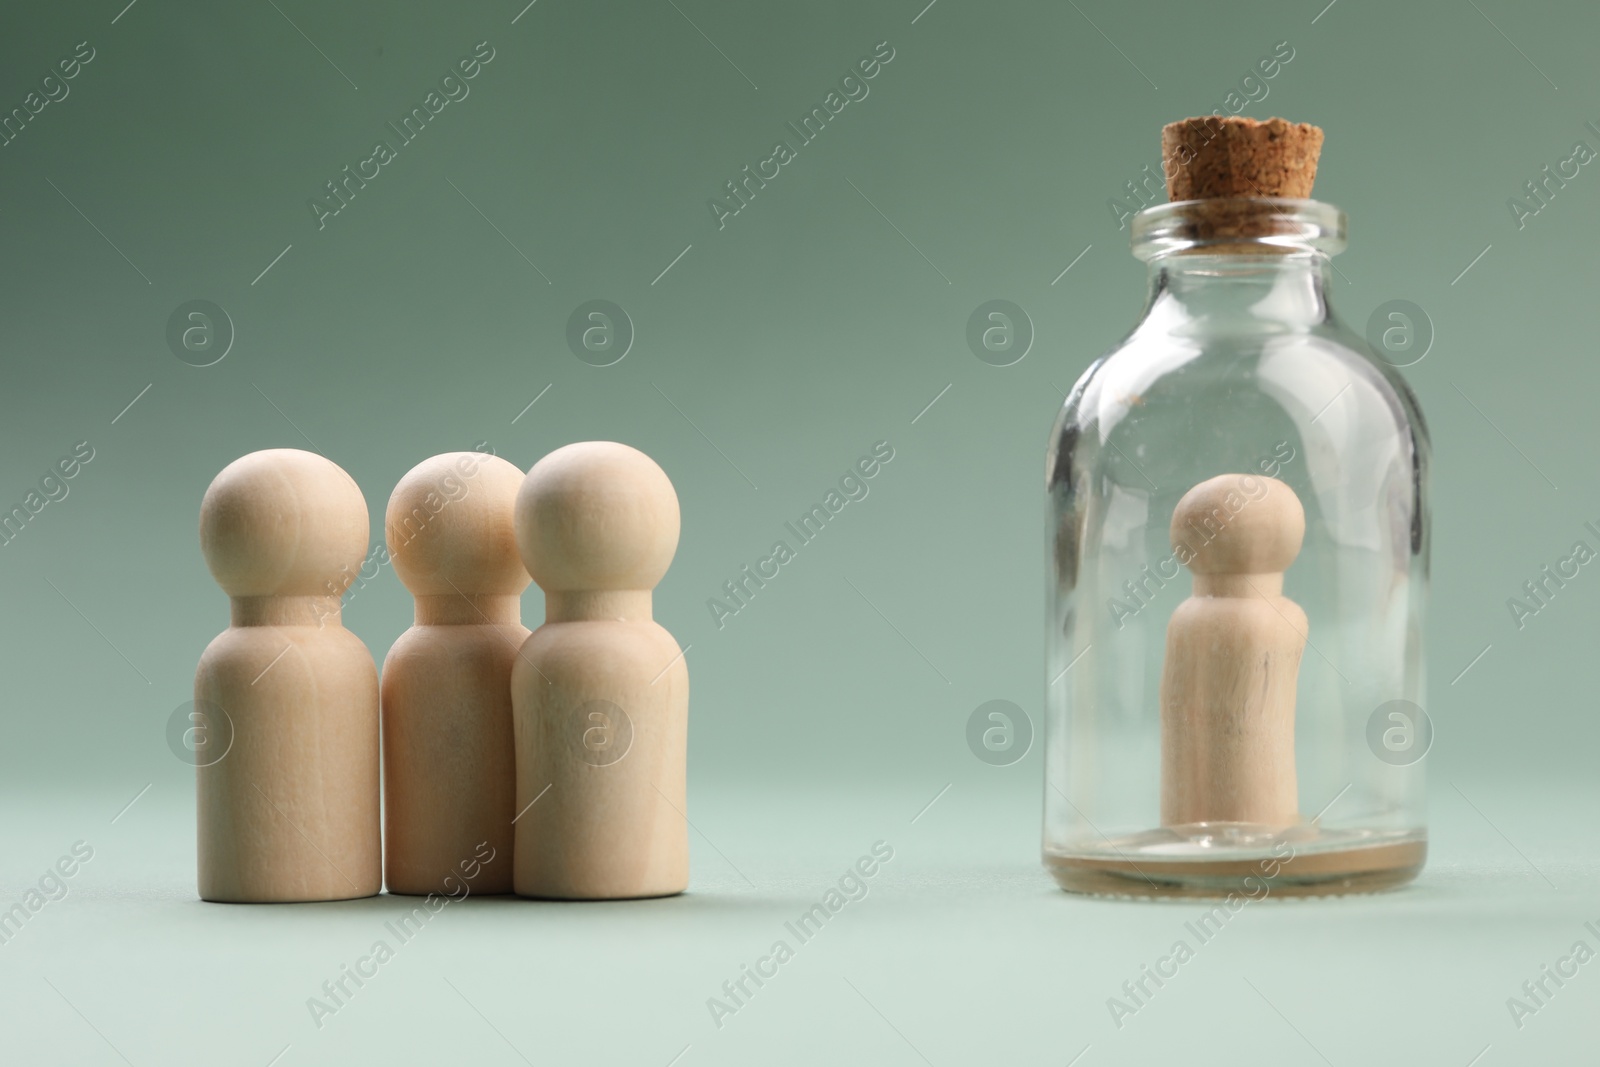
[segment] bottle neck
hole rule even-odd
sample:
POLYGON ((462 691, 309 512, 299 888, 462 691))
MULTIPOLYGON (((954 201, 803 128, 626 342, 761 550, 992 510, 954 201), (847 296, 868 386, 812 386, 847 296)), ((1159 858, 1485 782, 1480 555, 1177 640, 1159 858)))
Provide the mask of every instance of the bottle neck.
POLYGON ((1235 198, 1182 201, 1150 207, 1134 216, 1131 242, 1133 255, 1149 264, 1150 294, 1146 315, 1172 333, 1264 333, 1307 330, 1330 319, 1327 297, 1330 258, 1345 248, 1345 215, 1332 205, 1306 199, 1235 198))
POLYGON ((1308 329, 1327 322, 1331 314, 1328 301, 1330 257, 1318 252, 1294 253, 1242 251, 1236 254, 1178 253, 1155 257, 1148 262, 1149 291, 1146 318, 1158 321, 1179 320, 1192 324, 1203 323, 1208 332, 1267 332, 1308 329))
POLYGON ((584 621, 649 621, 652 617, 652 590, 611 590, 607 591, 547 591, 545 595, 546 623, 584 621))

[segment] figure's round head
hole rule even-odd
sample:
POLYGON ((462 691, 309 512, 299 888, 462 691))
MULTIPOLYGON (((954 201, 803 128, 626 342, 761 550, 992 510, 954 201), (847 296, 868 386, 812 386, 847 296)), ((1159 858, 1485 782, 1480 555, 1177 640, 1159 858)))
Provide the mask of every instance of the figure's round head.
POLYGON ((1294 491, 1282 481, 1260 475, 1224 474, 1197 484, 1182 497, 1175 509, 1171 526, 1171 541, 1180 561, 1195 574, 1263 574, 1284 572, 1298 555, 1305 533, 1304 509, 1294 491))
POLYGON ((413 594, 421 596, 463 594, 518 595, 531 580, 519 557, 513 524, 514 506, 523 475, 516 466, 496 456, 475 452, 454 452, 431 457, 410 470, 394 489, 386 508, 385 533, 389 555, 399 577, 413 594))
POLYGON ((343 469, 320 455, 296 449, 272 449, 247 454, 224 468, 209 486, 201 505, 200 530, 202 551, 217 583, 232 596, 323 596, 341 594, 358 571, 368 547, 368 510, 358 485, 343 469))
POLYGON ((526 568, 544 591, 652 590, 665 575, 677 547, 681 516, 675 490, 664 471, 647 454, 615 442, 583 442, 562 447, 539 460, 524 479, 516 501, 516 538, 526 568))

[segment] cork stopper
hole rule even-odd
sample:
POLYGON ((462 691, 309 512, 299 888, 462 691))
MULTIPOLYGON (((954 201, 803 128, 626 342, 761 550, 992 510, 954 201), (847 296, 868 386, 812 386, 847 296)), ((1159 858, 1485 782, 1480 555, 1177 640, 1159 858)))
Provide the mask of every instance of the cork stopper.
POLYGON ((1311 196, 1324 135, 1322 129, 1306 123, 1291 123, 1278 117, 1265 120, 1214 115, 1187 119, 1164 126, 1162 133, 1162 161, 1170 198, 1173 202, 1230 198, 1282 198, 1305 199, 1311 196))

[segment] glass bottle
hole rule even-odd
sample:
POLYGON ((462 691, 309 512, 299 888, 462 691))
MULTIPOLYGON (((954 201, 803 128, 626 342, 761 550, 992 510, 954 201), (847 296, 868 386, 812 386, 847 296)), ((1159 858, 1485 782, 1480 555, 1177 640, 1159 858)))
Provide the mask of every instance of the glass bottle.
POLYGON ((1423 619, 1429 568, 1428 437, 1416 400, 1401 376, 1335 317, 1328 303, 1330 257, 1345 247, 1344 213, 1316 200, 1259 198, 1176 202, 1149 208, 1132 219, 1132 251, 1149 266, 1149 297, 1141 320, 1123 342, 1083 373, 1056 420, 1046 460, 1049 530, 1044 861, 1064 889, 1137 895, 1311 894, 1371 890, 1405 883, 1419 872, 1427 852, 1421 757, 1431 734, 1424 712, 1423 619), (1300 551, 1252 568, 1282 571, 1282 599, 1270 574, 1233 578, 1235 601, 1189 599, 1219 594, 1200 562, 1212 541, 1252 537, 1279 522, 1265 502, 1294 499, 1305 514, 1300 551), (1184 612, 1233 610, 1245 610, 1302 651, 1296 672, 1227 628, 1174 659, 1184 612), (1261 662, 1293 703, 1277 728, 1254 718, 1261 662), (1201 500, 1207 518, 1172 523, 1186 492, 1224 474, 1233 498, 1201 500), (1229 800, 1254 789, 1276 789, 1283 802, 1274 815, 1229 800), (1219 672, 1243 671, 1255 688, 1218 682, 1219 672), (1204 793, 1198 805, 1173 805, 1173 789, 1204 793), (1170 669, 1180 690, 1163 693, 1163 675, 1170 669), (1287 726, 1276 743, 1263 732, 1287 726))

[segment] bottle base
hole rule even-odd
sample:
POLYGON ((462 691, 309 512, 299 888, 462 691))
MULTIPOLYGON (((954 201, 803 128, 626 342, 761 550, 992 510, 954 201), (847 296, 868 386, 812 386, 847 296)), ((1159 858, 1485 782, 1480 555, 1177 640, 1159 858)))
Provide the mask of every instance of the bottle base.
POLYGON ((1109 853, 1084 854, 1046 853, 1045 864, 1062 889, 1081 894, 1155 898, 1302 897, 1376 892, 1396 888, 1413 880, 1425 865, 1427 847, 1426 836, 1408 835, 1377 836, 1316 833, 1296 840, 1283 837, 1293 845, 1287 855, 1276 852, 1222 855, 1200 848, 1180 850, 1148 844, 1152 835, 1133 835, 1119 846, 1114 840, 1109 853))

